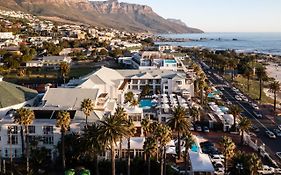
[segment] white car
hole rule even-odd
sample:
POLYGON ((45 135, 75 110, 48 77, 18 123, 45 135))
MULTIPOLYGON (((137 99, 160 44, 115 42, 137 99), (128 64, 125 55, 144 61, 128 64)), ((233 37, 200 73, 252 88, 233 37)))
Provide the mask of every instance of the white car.
POLYGON ((215 155, 212 155, 210 156, 211 160, 213 163, 224 162, 224 156, 222 155, 217 155, 219 154, 215 155))
POLYGON ((276 156, 280 159, 281 159, 281 152, 276 152, 276 156))
POLYGON ((257 104, 253 103, 251 104, 254 109, 259 110, 259 108, 257 104))
POLYGON ((236 95, 235 98, 236 100, 241 101, 242 101, 242 98, 238 95, 236 95))
POLYGON ((276 139, 276 137, 274 133, 268 130, 266 131, 265 131, 269 138, 274 139, 276 139))
POLYGON ((247 102, 249 101, 247 97, 244 96, 242 99, 247 102))
POLYGON ((266 165, 263 165, 263 169, 258 171, 258 173, 265 174, 273 174, 275 171, 273 167, 270 167, 266 165))

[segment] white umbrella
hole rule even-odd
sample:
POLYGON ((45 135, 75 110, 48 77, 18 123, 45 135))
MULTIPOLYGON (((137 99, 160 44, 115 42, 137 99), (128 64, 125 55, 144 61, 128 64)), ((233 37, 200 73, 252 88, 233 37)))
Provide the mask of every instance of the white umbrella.
POLYGON ((168 99, 162 99, 162 103, 168 103, 169 102, 168 99))
POLYGON ((167 94, 161 94, 162 97, 167 97, 167 94))
POLYGON ((158 100, 154 99, 150 102, 154 103, 158 103, 158 100))
POLYGON ((158 95, 154 94, 151 96, 154 98, 158 98, 158 95))
POLYGON ((162 104, 162 108, 167 109, 171 107, 167 104, 162 104))

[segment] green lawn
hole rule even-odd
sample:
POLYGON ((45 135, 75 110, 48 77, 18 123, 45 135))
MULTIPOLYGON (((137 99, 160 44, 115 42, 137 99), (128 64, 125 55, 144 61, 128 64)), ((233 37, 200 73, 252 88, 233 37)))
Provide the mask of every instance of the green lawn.
MULTIPOLYGON (((249 96, 253 99, 258 99, 259 97, 259 81, 255 80, 250 80, 250 89, 248 92, 247 85, 247 79, 241 76, 239 76, 235 78, 235 82, 234 82, 236 87, 240 89, 241 91, 249 96)), ((270 99, 272 98, 266 96, 264 92, 262 90, 262 103, 273 103, 273 99, 270 99)), ((231 77, 227 75, 224 77, 229 80, 231 80, 231 77)))

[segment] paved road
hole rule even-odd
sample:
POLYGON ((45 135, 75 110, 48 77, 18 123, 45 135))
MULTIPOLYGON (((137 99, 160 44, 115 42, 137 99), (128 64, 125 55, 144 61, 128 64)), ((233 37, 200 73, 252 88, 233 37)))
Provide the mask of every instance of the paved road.
POLYGON ((236 104, 242 108, 243 110, 242 114, 243 113, 246 117, 250 118, 254 126, 258 127, 260 130, 260 132, 256 133, 257 137, 264 143, 266 147, 271 153, 271 155, 274 155, 274 159, 278 162, 280 162, 280 161, 275 155, 276 152, 281 152, 281 137, 277 137, 276 139, 270 139, 265 133, 266 130, 271 130, 271 131, 275 128, 277 128, 276 124, 270 119, 265 117, 261 118, 256 118, 255 114, 254 113, 255 109, 247 102, 243 101, 239 101, 235 99, 236 92, 232 89, 231 85, 225 80, 221 78, 218 78, 213 72, 209 70, 205 70, 205 72, 209 79, 211 83, 212 83, 216 86, 224 86, 223 90, 221 90, 223 94, 223 97, 234 104, 236 104))

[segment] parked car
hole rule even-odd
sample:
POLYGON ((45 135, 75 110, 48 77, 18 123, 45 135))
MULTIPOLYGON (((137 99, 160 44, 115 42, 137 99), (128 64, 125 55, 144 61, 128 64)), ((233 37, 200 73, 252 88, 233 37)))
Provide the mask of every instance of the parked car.
POLYGON ((281 130, 281 125, 278 125, 278 129, 281 130))
POLYGON ((262 118, 262 114, 258 111, 255 111, 253 112, 256 117, 258 118, 262 118))
POLYGON ((281 159, 281 152, 276 152, 276 156, 280 159, 281 159))
POLYGON ((222 162, 216 162, 214 165, 215 171, 224 171, 225 170, 224 166, 222 162))
POLYGON ((281 135, 281 131, 278 129, 274 129, 273 131, 276 135, 276 136, 280 137, 281 135))
POLYGON ((203 129, 204 132, 210 132, 208 127, 206 126, 204 126, 203 129))
POLYGON ((274 169, 273 167, 270 167, 266 165, 263 165, 263 166, 262 170, 259 170, 258 173, 265 174, 273 174, 275 170, 274 169))
POLYGON ((189 128, 190 131, 194 131, 194 128, 192 124, 191 124, 189 128))
POLYGON ((196 131, 197 131, 201 132, 202 130, 201 126, 196 126, 196 131))
POLYGON ((224 162, 224 156, 223 155, 215 154, 216 155, 211 155, 210 157, 212 162, 215 163, 220 162, 224 162))
POLYGON ((259 108, 257 104, 253 103, 251 103, 251 105, 254 109, 259 110, 259 108))
POLYGON ((267 130, 268 131, 265 131, 269 138, 274 139, 276 138, 275 134, 271 131, 267 130))
POLYGON ((242 99, 239 95, 235 95, 235 99, 239 101, 242 101, 242 99))

